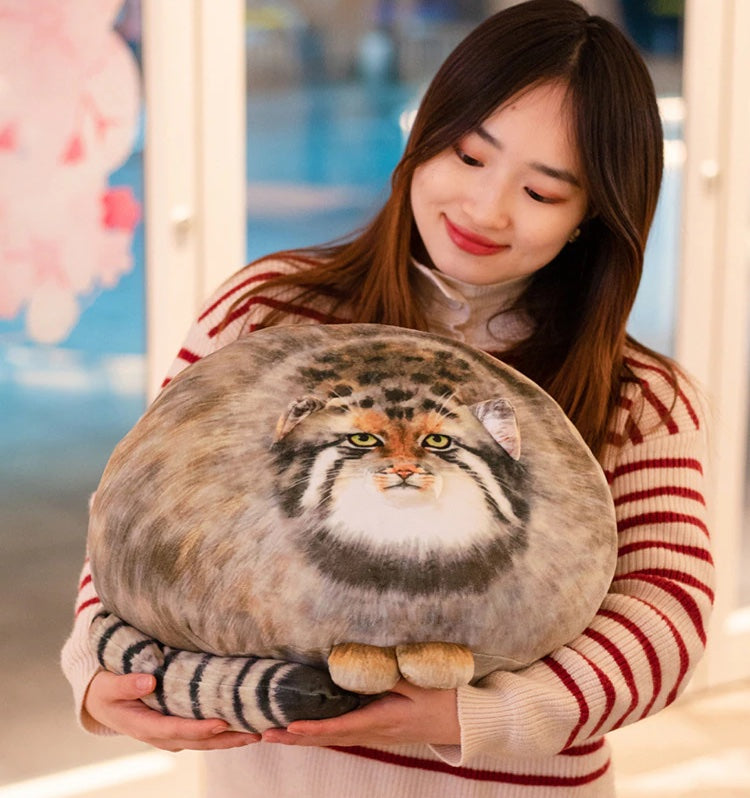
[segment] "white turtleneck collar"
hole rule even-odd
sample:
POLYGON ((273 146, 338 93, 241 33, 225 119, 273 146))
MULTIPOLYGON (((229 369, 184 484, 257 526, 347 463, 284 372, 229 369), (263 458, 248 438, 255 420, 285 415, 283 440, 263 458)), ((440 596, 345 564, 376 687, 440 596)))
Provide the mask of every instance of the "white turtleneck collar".
POLYGON ((529 336, 531 328, 529 319, 522 313, 508 310, 518 298, 527 285, 530 278, 526 276, 488 285, 470 284, 414 261, 417 293, 424 311, 430 332, 462 341, 477 348, 489 351, 501 351, 529 336))

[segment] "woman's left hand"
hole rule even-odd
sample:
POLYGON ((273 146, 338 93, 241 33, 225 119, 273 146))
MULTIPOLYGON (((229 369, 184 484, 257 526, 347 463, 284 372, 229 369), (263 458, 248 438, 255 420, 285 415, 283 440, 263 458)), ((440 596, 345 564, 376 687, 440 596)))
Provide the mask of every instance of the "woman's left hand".
POLYGON ((312 721, 295 721, 286 729, 271 729, 263 733, 262 741, 290 745, 315 746, 359 746, 419 743, 438 744, 460 744, 460 738, 456 690, 439 690, 419 688, 402 679, 388 694, 359 709, 335 718, 312 721))

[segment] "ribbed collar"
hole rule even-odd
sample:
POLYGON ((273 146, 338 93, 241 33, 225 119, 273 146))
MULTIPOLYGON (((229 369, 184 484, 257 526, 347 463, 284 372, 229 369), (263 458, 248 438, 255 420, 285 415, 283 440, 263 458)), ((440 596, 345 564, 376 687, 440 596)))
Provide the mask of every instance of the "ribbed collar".
POLYGON ((527 285, 529 280, 527 276, 489 285, 469 284, 419 263, 414 262, 417 292, 428 323, 429 331, 465 342, 477 348, 490 351, 501 351, 529 336, 531 325, 525 314, 509 310, 527 285))

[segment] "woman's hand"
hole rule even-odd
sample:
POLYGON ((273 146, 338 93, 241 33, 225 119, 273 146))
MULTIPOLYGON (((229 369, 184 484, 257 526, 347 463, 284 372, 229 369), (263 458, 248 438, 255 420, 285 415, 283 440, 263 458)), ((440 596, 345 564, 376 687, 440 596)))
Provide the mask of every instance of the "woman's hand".
POLYGON ((388 695, 376 700, 362 708, 335 718, 316 721, 295 721, 286 729, 272 729, 263 733, 264 742, 309 746, 333 746, 386 745, 410 743, 460 744, 460 729, 457 711, 456 690, 426 690, 401 680, 388 695))
POLYGON ((134 738, 161 749, 174 752, 184 749, 206 750, 235 748, 259 741, 261 735, 229 731, 226 721, 213 719, 197 720, 166 716, 146 706, 140 699, 155 690, 156 680, 152 675, 144 674, 116 675, 102 670, 92 679, 84 700, 84 709, 95 721, 117 732, 134 738))

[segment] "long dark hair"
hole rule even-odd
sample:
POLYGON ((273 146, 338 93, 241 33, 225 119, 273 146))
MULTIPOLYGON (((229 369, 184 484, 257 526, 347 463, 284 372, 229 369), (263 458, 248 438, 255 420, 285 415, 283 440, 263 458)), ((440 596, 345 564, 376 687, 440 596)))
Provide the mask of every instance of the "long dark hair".
MULTIPOLYGON (((392 175, 390 197, 369 225, 342 243, 274 254, 299 262, 306 267, 263 286, 261 290, 298 288, 297 299, 322 294, 345 306, 352 320, 424 329, 426 325, 414 296, 412 258, 422 250, 410 203, 410 186, 415 169, 479 126, 496 108, 530 87, 553 81, 565 84, 590 208, 579 237, 533 276, 518 304, 535 322, 531 337, 500 356, 536 381, 559 402, 595 453, 600 454, 606 441, 607 424, 627 371, 624 365, 626 325, 641 277, 645 245, 657 203, 662 173, 663 136, 654 88, 645 64, 631 42, 610 21, 589 14, 575 0, 528 0, 491 16, 464 39, 442 65, 423 97, 403 156, 392 175)), ((272 312, 265 323, 275 323, 272 312)))

